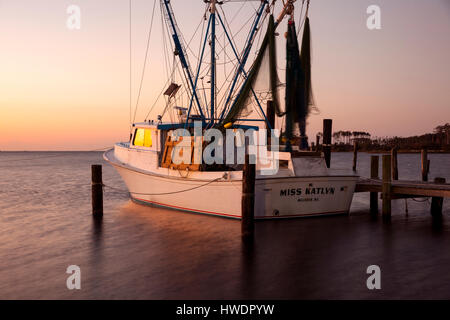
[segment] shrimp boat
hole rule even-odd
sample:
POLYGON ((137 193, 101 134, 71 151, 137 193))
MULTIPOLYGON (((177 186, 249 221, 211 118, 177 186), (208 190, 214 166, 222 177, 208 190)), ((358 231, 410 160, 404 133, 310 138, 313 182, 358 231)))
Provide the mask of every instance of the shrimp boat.
MULTIPOLYGON (((161 15, 171 39, 169 52, 173 57, 171 77, 163 87, 163 112, 153 120, 149 117, 142 122, 133 122, 129 141, 115 144, 114 148, 105 152, 104 157, 119 173, 127 186, 131 199, 140 204, 159 206, 183 211, 240 219, 244 152, 251 153, 256 167, 255 192, 255 219, 266 219, 338 214, 348 214, 358 176, 346 170, 330 169, 325 160, 323 153, 309 148, 305 131, 307 118, 312 106, 310 71, 308 1, 302 1, 299 28, 303 28, 301 51, 297 39, 294 0, 280 1, 258 1, 258 6, 250 10, 252 14, 248 35, 240 48, 232 35, 234 23, 228 22, 225 12, 226 6, 237 5, 238 1, 203 1, 206 5, 202 30, 207 29, 200 37, 196 73, 191 67, 187 51, 192 51, 184 39, 177 24, 170 0, 159 0, 161 15), (287 19, 285 84, 279 81, 276 54, 277 30, 287 19), (284 91, 284 109, 278 99, 278 95, 284 91), (250 57, 254 57, 251 67, 246 66, 250 57), (173 75, 179 74, 179 80, 173 75), (231 68, 226 69, 227 62, 231 68)), ((243 3, 238 12, 242 12, 243 3)))

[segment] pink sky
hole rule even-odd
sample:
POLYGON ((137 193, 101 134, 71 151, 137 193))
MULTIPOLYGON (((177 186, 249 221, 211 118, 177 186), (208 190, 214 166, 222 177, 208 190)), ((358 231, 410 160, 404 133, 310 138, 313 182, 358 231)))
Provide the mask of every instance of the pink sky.
MULTIPOLYGON (((0 7, 0 150, 90 150, 111 146, 114 142, 127 140, 129 127, 129 92, 128 1, 46 0, 36 1, 2 0, 0 7), (66 26, 67 8, 71 3, 81 7, 81 30, 69 31, 66 26)), ((320 113, 309 118, 308 133, 312 139, 321 128, 323 118, 333 118, 335 130, 369 131, 374 136, 406 136, 431 132, 434 127, 450 121, 450 3, 445 0, 345 0, 311 0, 310 12, 313 52, 313 92, 320 113), (366 28, 366 8, 372 4, 380 5, 382 29, 371 31, 366 28)), ((136 119, 142 121, 165 80, 161 47, 159 11, 157 6, 154 34, 150 49, 149 66, 136 119)), ((150 21, 153 0, 133 0, 133 96, 135 100, 145 49, 147 29, 150 21)), ((180 1, 172 0, 173 6, 185 38, 190 38, 203 13, 204 7, 203 0, 180 1)), ((156 117, 160 109, 156 108, 152 116, 156 117)))

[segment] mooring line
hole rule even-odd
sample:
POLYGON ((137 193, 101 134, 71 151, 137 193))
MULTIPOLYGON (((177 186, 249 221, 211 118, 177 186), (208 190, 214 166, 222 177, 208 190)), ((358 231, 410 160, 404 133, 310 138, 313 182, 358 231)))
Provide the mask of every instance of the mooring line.
POLYGON ((180 193, 189 191, 197 189, 203 187, 221 179, 223 178, 221 177, 220 177, 207 182, 207 183, 201 185, 186 189, 178 191, 159 193, 146 193, 132 192, 130 191, 117 188, 104 184, 103 183, 103 187, 109 188, 116 191, 129 194, 144 195, 166 195, 180 193))

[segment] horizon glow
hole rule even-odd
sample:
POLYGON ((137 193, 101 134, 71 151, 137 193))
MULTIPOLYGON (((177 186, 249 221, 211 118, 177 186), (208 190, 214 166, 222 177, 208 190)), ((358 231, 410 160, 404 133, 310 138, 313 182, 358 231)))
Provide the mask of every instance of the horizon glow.
MULTIPOLYGON (((127 141, 129 137, 129 24, 128 1, 44 0, 38 2, 3 0, 0 4, 0 108, 0 150, 92 150, 112 146, 114 142, 127 141), (66 23, 68 16, 66 10, 71 4, 81 7, 81 30, 68 30, 66 23)), ((307 130, 310 141, 314 141, 316 133, 322 131, 322 119, 333 118, 333 130, 368 131, 374 136, 411 136, 431 132, 436 126, 450 122, 450 11, 450 3, 445 0, 349 0, 344 2, 337 0, 312 0, 310 8, 312 51, 312 81, 314 98, 321 114, 309 116, 307 130), (381 30, 368 30, 366 26, 367 6, 377 4, 381 9, 381 30)), ((158 3, 145 79, 136 116, 137 121, 143 120, 165 80, 158 3)), ((154 1, 133 0, 132 23, 132 81, 133 109, 136 101, 145 49, 147 33, 154 1)), ((190 38, 204 12, 204 1, 174 1, 172 3, 180 27, 186 40, 190 38)), ((154 120, 162 107, 160 103, 152 114, 154 120)), ((280 30, 279 42, 285 30, 280 30)), ((297 1, 297 11, 301 3, 297 1)), ((246 9, 252 10, 250 3, 246 9)))

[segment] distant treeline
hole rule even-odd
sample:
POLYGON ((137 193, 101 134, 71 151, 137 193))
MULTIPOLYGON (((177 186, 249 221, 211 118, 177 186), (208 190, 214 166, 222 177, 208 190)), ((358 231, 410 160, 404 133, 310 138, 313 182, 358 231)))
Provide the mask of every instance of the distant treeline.
MULTIPOLYGON (((372 137, 370 133, 357 131, 340 131, 333 133, 333 140, 332 151, 349 151, 353 150, 353 142, 357 140, 358 146, 358 150, 370 152, 384 151, 388 151, 395 147, 397 147, 399 151, 417 151, 426 148, 430 150, 450 152, 450 124, 447 123, 434 128, 433 132, 418 136, 404 137, 372 137)), ((318 134, 320 142, 321 140, 321 134, 318 134)))

